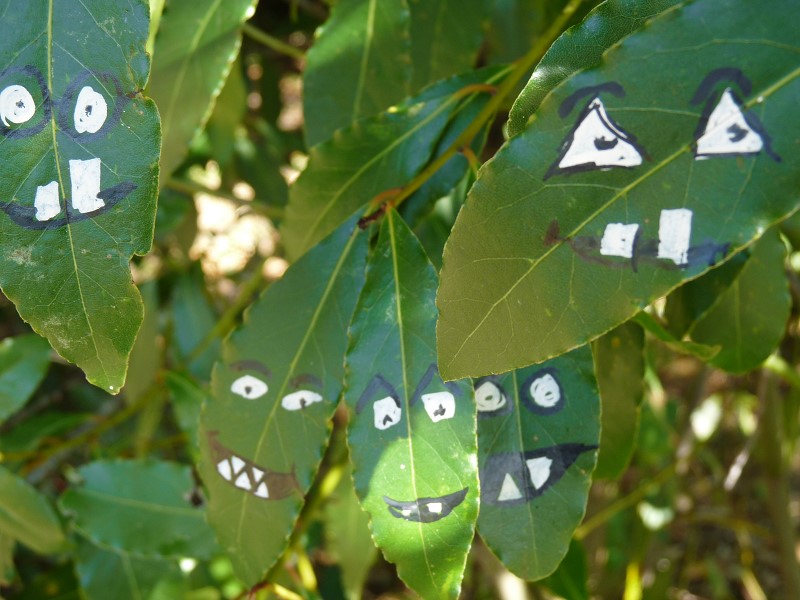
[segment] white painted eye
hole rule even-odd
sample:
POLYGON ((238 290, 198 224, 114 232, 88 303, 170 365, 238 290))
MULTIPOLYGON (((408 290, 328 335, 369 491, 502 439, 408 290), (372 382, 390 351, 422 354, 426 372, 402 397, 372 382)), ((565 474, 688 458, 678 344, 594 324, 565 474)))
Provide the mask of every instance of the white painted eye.
POLYGON ((380 430, 385 430, 399 423, 402 415, 402 411, 393 397, 389 396, 377 401, 373 404, 374 418, 374 426, 380 430))
POLYGON ((499 387, 494 382, 487 380, 480 384, 475 390, 475 398, 478 412, 494 412, 504 407, 507 403, 507 399, 505 395, 499 387))
POLYGON ((89 86, 84 86, 79 93, 76 102, 74 114, 74 122, 75 128, 78 133, 96 133, 103 125, 107 117, 108 108, 105 98, 99 93, 89 86))
POLYGON ((587 168, 633 167, 641 164, 642 160, 640 152, 629 140, 629 136, 610 119, 601 100, 596 96, 588 106, 582 119, 574 129, 570 143, 558 164, 559 169, 580 170, 581 166, 587 168))
POLYGON ((545 373, 532 381, 529 388, 530 396, 537 405, 544 408, 552 408, 561 400, 561 392, 559 384, 550 373, 545 373))
POLYGON ((322 397, 320 394, 306 390, 300 390, 282 397, 281 404, 284 409, 292 411, 301 410, 314 403, 322 401, 322 397))
POLYGON ((244 375, 233 382, 230 389, 234 393, 244 398, 253 400, 261 397, 268 391, 268 387, 266 383, 257 378, 250 375, 244 375))
POLYGON ((0 92, 0 118, 7 127, 9 122, 17 124, 25 123, 32 118, 35 113, 35 106, 34 99, 25 87, 18 85, 12 85, 7 87, 0 92))
POLYGON ((452 393, 444 391, 421 395, 421 397, 426 411, 431 419, 435 423, 444 419, 451 419, 455 414, 455 399, 452 393))
POLYGON ((709 115, 704 131, 697 141, 696 159, 700 160, 715 156, 753 155, 759 153, 763 147, 763 140, 760 134, 753 130, 745 118, 739 104, 734 97, 729 87, 723 93, 719 101, 709 115))

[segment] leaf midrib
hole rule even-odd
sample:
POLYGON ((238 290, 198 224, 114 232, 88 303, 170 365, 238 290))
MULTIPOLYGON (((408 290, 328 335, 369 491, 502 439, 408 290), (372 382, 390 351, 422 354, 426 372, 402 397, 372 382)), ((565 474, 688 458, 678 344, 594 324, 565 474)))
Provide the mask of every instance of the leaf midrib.
POLYGON ((84 488, 76 492, 79 496, 88 496, 107 501, 111 504, 118 504, 122 506, 134 508, 150 512, 171 515, 187 516, 193 518, 202 520, 203 516, 200 511, 189 507, 170 506, 119 496, 89 488, 84 488))
POLYGON ((361 101, 364 93, 365 77, 371 51, 371 47, 374 35, 374 25, 377 0, 369 0, 367 12, 367 20, 365 32, 365 41, 362 54, 352 114, 350 119, 352 123, 358 120, 361 110, 361 101))
MULTIPOLYGON (((457 359, 467 344, 480 329, 489 317, 533 271, 548 257, 581 231, 595 218, 606 210, 619 199, 626 196, 632 190, 678 158, 690 149, 693 144, 687 143, 669 156, 626 186, 620 189, 607 201, 591 213, 568 234, 547 248, 541 256, 532 260, 528 269, 489 307, 484 316, 470 332, 448 362, 448 366, 452 365, 457 359)), ((748 109, 757 103, 762 102, 800 75, 800 66, 765 89, 762 93, 753 93, 750 101, 744 104, 744 108, 748 109)))

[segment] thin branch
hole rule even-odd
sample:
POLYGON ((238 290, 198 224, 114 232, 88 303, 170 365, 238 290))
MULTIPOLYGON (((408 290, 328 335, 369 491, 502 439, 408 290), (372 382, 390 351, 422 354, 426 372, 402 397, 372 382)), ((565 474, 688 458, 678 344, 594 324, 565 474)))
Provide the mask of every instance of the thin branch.
POLYGON ((255 41, 277 52, 298 60, 305 59, 305 53, 301 50, 261 30, 248 22, 245 22, 242 28, 243 33, 255 41))

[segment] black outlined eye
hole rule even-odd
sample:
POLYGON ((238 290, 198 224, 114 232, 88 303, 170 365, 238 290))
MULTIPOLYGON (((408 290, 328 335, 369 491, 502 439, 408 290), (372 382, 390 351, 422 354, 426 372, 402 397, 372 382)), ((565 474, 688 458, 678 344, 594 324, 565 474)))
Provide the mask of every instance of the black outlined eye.
POLYGON ((253 400, 260 398, 268 392, 268 385, 263 381, 251 375, 245 375, 236 379, 231 386, 231 392, 246 399, 253 400))
POLYGON ((11 85, 0 91, 0 118, 7 127, 11 124, 21 124, 27 122, 34 116, 36 108, 35 102, 29 91, 24 87, 20 85, 11 85))
POLYGON ((100 130, 106 120, 108 113, 108 105, 103 95, 95 91, 92 87, 87 85, 82 88, 78 94, 74 111, 74 124, 75 130, 79 133, 95 133, 100 130))
POLYGON ((398 424, 402 418, 402 410, 398 394, 391 384, 381 375, 377 374, 371 380, 357 402, 356 413, 360 413, 371 403, 373 414, 373 426, 379 430, 386 430, 398 424), (380 393, 379 399, 371 402, 371 399, 376 396, 376 392, 380 393))
POLYGON ((503 389, 499 383, 489 378, 477 380, 475 388, 475 399, 478 412, 478 416, 482 418, 495 416, 511 412, 511 406, 503 389))
POLYGON ((736 98, 730 88, 726 88, 722 94, 718 102, 708 116, 703 131, 697 140, 696 159, 700 160, 716 156, 744 156, 757 154, 762 150, 764 143, 762 137, 747 121, 741 109, 741 104, 736 98))
POLYGON ((535 413, 543 415, 552 414, 561 410, 566 402, 554 369, 543 369, 527 379, 520 390, 522 399, 527 408, 535 413))

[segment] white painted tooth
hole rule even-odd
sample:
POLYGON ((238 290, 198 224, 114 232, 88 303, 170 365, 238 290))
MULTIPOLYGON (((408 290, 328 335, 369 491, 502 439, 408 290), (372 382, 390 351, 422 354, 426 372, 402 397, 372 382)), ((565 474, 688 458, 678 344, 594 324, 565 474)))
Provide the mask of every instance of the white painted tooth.
POLYGON ((617 256, 631 258, 633 255, 633 248, 635 237, 639 227, 638 224, 610 223, 606 225, 600 246, 600 255, 617 256))
POLYGON ((688 263, 688 252, 690 245, 693 213, 690 209, 662 210, 660 214, 659 229, 659 235, 658 258, 668 259, 673 261, 676 265, 682 265, 688 263))
POLYGON ((34 204, 36 209, 35 218, 39 221, 46 221, 51 219, 61 212, 61 208, 58 190, 58 183, 53 181, 43 187, 38 185, 34 204))
POLYGON ((80 213, 88 213, 97 210, 105 205, 104 201, 99 198, 101 179, 101 161, 98 157, 90 160, 69 160, 71 182, 72 186, 72 207, 80 213))
POLYGON ((233 466, 233 472, 236 474, 242 470, 245 465, 245 463, 240 457, 233 455, 231 459, 233 466))
POLYGON ((254 494, 259 497, 264 498, 269 498, 268 489, 265 483, 263 481, 257 488, 254 494))
POLYGON ((497 500, 501 502, 515 500, 522 498, 522 495, 513 478, 508 472, 503 481, 497 500))
POLYGON ((249 478, 246 472, 242 472, 236 480, 235 483, 236 487, 246 490, 250 490, 251 486, 249 478))
POLYGON ((217 465, 217 471, 222 477, 228 481, 230 481, 232 476, 231 468, 230 464, 228 460, 221 460, 217 465))
POLYGON ((264 473, 265 472, 255 467, 252 467, 253 481, 258 481, 263 477, 264 473))
POLYGON ((402 515, 407 517, 411 515, 411 510, 409 509, 402 509, 401 512, 402 515))
POLYGON ((108 107, 104 97, 90 86, 84 86, 78 94, 74 111, 74 122, 75 128, 78 133, 96 133, 103 125, 107 117, 108 107))
POLYGON ((442 510, 442 506, 443 506, 441 502, 432 502, 427 504, 428 511, 434 514, 441 514, 442 510))
POLYGON ((539 489, 546 483, 550 476, 551 472, 552 459, 545 457, 540 457, 531 459, 525 461, 528 468, 532 484, 537 489, 539 489))

